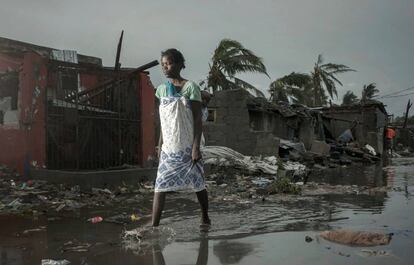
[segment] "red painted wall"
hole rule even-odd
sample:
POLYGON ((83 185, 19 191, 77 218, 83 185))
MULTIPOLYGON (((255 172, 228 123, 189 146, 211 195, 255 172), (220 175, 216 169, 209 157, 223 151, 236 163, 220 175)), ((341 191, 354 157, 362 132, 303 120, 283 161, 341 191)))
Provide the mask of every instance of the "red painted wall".
POLYGON ((140 112, 141 114, 141 136, 142 152, 141 159, 140 163, 145 167, 152 166, 152 162, 155 157, 155 126, 154 122, 155 100, 155 92, 150 80, 149 75, 145 73, 141 73, 139 79, 140 85, 136 86, 141 88, 138 94, 140 94, 141 102, 140 106, 141 106, 140 112))
MULTIPOLYGON (((48 60, 34 53, 29 52, 24 55, 23 59, 19 57, 14 58, 0 53, 0 71, 11 69, 21 69, 19 80, 19 93, 18 98, 19 119, 20 117, 19 125, 14 126, 0 125, 0 164, 4 164, 11 168, 16 169, 19 174, 24 175, 28 174, 30 166, 35 164, 39 167, 43 167, 46 162, 46 155, 45 90, 47 86, 48 78, 47 66, 48 60)), ((136 99, 140 102, 141 124, 141 128, 137 128, 141 134, 141 142, 138 148, 140 151, 138 163, 145 167, 152 166, 152 161, 155 155, 154 98, 154 89, 147 73, 140 73, 137 86, 139 97, 136 99)), ((81 73, 80 78, 81 86, 88 88, 93 88, 99 81, 99 74, 95 73, 81 73)))
POLYGON ((13 57, 3 54, 0 53, 0 72, 5 72, 9 70, 18 70, 20 67, 22 63, 22 59, 20 58, 13 57))
POLYGON ((47 72, 46 67, 46 61, 38 55, 34 53, 25 53, 21 66, 9 60, 2 60, 5 56, 0 56, 1 65, 5 65, 10 61, 10 67, 21 67, 22 71, 20 72, 19 81, 18 107, 19 113, 19 125, 15 126, 10 126, 6 125, 0 126, 0 144, 1 148, 0 155, 0 163, 4 164, 11 168, 16 169, 19 174, 26 175, 28 172, 29 166, 34 161, 39 166, 43 166, 45 162, 45 129, 44 102, 47 72))

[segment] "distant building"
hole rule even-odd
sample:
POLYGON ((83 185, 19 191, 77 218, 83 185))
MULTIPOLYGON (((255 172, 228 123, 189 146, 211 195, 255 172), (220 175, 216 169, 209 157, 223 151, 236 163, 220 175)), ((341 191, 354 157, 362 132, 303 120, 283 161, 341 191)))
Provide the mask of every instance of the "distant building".
POLYGON ((361 146, 368 144, 372 146, 376 151, 377 153, 382 154, 384 147, 384 134, 388 121, 388 114, 383 104, 378 101, 370 101, 365 104, 357 104, 349 106, 335 106, 322 108, 324 120, 324 125, 336 140, 345 130, 352 128, 355 123, 355 127, 352 131, 354 137, 354 141, 358 143, 361 146))
POLYGON ((209 117, 203 128, 207 145, 221 145, 229 147, 237 151, 247 155, 277 155, 279 146, 280 139, 285 139, 293 141, 302 141, 308 149, 315 138, 315 118, 304 108, 294 109, 288 106, 277 105, 269 102, 263 98, 255 98, 248 92, 239 88, 238 90, 225 90, 216 92, 209 105, 209 117))
POLYGON ((310 108, 300 105, 290 105, 282 102, 278 104, 269 102, 264 98, 256 98, 246 91, 241 89, 216 91, 209 105, 209 117, 203 128, 207 145, 219 145, 226 146, 247 155, 277 155, 280 139, 303 143, 306 150, 312 150, 312 146, 316 140, 331 143, 335 143, 343 132, 348 129, 352 129, 354 139, 361 147, 368 143, 381 155, 383 151, 383 134, 387 124, 387 113, 384 106, 381 102, 373 101, 363 105, 323 107, 319 108, 310 108))

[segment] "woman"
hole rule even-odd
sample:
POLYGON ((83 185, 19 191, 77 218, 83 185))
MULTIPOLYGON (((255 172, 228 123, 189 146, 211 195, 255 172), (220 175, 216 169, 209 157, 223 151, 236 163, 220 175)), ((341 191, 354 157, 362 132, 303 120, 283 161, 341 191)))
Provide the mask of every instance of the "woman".
POLYGON ((202 213, 201 225, 210 225, 210 220, 208 214, 208 195, 205 186, 203 165, 201 160, 200 145, 200 141, 202 132, 201 109, 201 100, 200 89, 195 82, 184 79, 180 74, 181 70, 185 68, 185 61, 183 56, 177 49, 169 49, 161 53, 161 62, 162 70, 169 81, 157 87, 156 97, 160 99, 160 105, 159 109, 163 142, 161 149, 159 164, 155 186, 153 205, 152 224, 154 227, 159 225, 160 220, 165 201, 166 193, 173 191, 195 191, 200 204, 202 213))

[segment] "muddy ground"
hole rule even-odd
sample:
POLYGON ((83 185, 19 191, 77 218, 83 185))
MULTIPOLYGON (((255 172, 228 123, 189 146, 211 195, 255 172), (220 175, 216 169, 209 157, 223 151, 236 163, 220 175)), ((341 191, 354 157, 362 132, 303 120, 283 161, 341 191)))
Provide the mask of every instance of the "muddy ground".
POLYGON ((413 256, 410 250, 414 245, 413 228, 414 220, 413 188, 414 162, 412 158, 393 159, 391 165, 384 167, 380 164, 345 166, 313 170, 304 185, 300 180, 297 185, 290 186, 285 183, 270 183, 274 180, 269 176, 251 176, 236 172, 212 172, 207 178, 210 200, 210 209, 213 224, 208 233, 200 232, 198 205, 194 194, 169 194, 160 231, 139 242, 126 242, 123 238, 124 232, 142 228, 149 222, 152 197, 152 186, 150 182, 130 186, 122 185, 114 189, 97 189, 82 191, 77 187, 67 187, 63 185, 53 185, 36 181, 22 182, 3 179, 0 185, 0 239, 0 264, 40 264, 42 259, 67 260, 74 264, 276 264, 391 264, 410 264, 413 256), (346 246, 326 241, 318 237, 320 232, 337 228, 394 233, 390 245, 366 248, 346 246), (103 218, 102 222, 92 223, 89 219, 98 216, 103 218), (286 187, 290 193, 282 193, 286 187))

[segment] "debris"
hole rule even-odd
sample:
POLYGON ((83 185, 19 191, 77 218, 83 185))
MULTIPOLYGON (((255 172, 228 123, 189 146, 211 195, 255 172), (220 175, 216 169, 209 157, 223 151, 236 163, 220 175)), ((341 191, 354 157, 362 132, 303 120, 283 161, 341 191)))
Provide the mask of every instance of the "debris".
POLYGON ((141 219, 138 215, 134 214, 131 214, 130 218, 132 222, 133 221, 137 221, 141 219))
POLYGON ((303 143, 301 142, 292 142, 288 140, 282 139, 280 139, 280 141, 279 148, 288 149, 293 149, 299 152, 299 153, 303 153, 306 152, 306 149, 303 143))
POLYGON ((364 156, 364 152, 357 148, 348 146, 344 148, 344 150, 349 156, 362 158, 364 156))
POLYGON ((370 154, 374 156, 376 156, 376 152, 374 148, 368 144, 367 143, 364 147, 368 152, 370 154))
POLYGON ((356 246, 370 246, 385 245, 389 244, 390 240, 391 240, 392 234, 387 234, 368 232, 357 231, 341 230, 334 230, 332 231, 325 231, 320 234, 321 237, 327 240, 338 243, 356 246))
POLYGON ((311 146, 311 152, 318 154, 327 155, 329 155, 330 149, 330 145, 325 143, 325 142, 314 140, 311 146))
POLYGON ((352 141, 354 139, 352 133, 350 129, 348 129, 344 131, 338 138, 338 142, 344 143, 348 143, 352 141))
POLYGON ((46 226, 40 226, 39 228, 29 229, 23 231, 23 234, 27 234, 31 232, 37 232, 44 231, 46 230, 46 226))
POLYGON ((305 241, 308 243, 313 241, 313 238, 309 236, 305 236, 305 241))
POLYGON ((41 265, 67 265, 71 263, 67 260, 58 260, 46 259, 42 259, 41 261, 41 265))
POLYGON ((96 216, 96 217, 91 218, 86 221, 88 221, 94 224, 97 223, 104 221, 102 220, 104 219, 100 216, 96 216))
POLYGON ((251 182, 259 187, 263 188, 267 186, 268 184, 272 183, 272 180, 271 180, 261 177, 255 179, 251 182))
POLYGON ((266 190, 268 194, 284 193, 295 194, 299 194, 301 191, 301 187, 296 185, 295 184, 290 182, 290 179, 286 177, 283 177, 278 179, 269 185, 266 190))
POLYGON ((58 212, 63 209, 66 205, 64 204, 62 204, 60 205, 56 208, 57 213, 58 212))
POLYGON ((360 255, 366 257, 378 257, 391 256, 391 253, 389 251, 383 250, 374 250, 362 249, 360 255))
POLYGON ((222 146, 206 146, 202 148, 202 155, 204 159, 204 164, 209 164, 221 166, 238 168, 246 171, 250 173, 262 173, 274 175, 277 174, 277 158, 273 156, 267 158, 253 157, 245 156, 237 152, 230 148, 222 146))
POLYGON ((19 198, 18 198, 14 200, 8 204, 8 206, 13 208, 14 209, 20 208, 19 207, 23 204, 21 203, 19 198))
POLYGON ((76 244, 75 242, 69 241, 64 244, 64 246, 61 251, 64 252, 87 252, 91 246, 92 245, 88 243, 76 244))
POLYGON ((105 188, 107 189, 93 188, 92 187, 92 192, 95 193, 101 193, 105 194, 112 195, 112 193, 109 189, 105 188))

